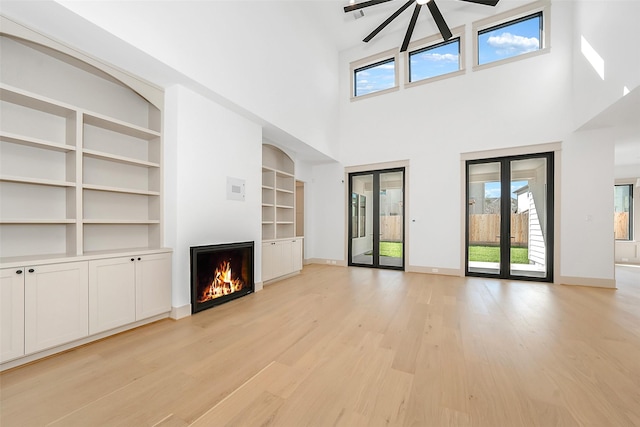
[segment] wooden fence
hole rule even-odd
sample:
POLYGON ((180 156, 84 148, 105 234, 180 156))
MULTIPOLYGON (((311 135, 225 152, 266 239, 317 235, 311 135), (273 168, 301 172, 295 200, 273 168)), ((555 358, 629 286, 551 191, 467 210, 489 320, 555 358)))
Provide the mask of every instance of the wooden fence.
POLYGON ((628 226, 629 222, 628 220, 629 216, 628 212, 615 212, 614 217, 614 231, 615 239, 628 240, 629 238, 629 228, 628 226))
POLYGON ((380 239, 383 241, 403 241, 403 216, 399 215, 393 215, 391 216, 380 216, 380 230, 381 234, 380 239))
MULTIPOLYGON (((500 230, 500 215, 496 214, 472 214, 470 217, 470 236, 469 240, 471 244, 496 244, 499 242, 500 230)), ((403 233, 402 235, 403 227, 402 216, 381 216, 380 221, 381 241, 402 241, 403 233)), ((529 215, 526 211, 525 213, 517 214, 511 216, 511 230, 512 238, 511 240, 513 245, 526 247, 528 244, 528 237, 529 215)))
MULTIPOLYGON (((469 217, 469 244, 498 244, 500 235, 500 214, 471 214, 469 217)), ((529 214, 527 212, 518 214, 511 215, 511 245, 526 247, 528 245, 529 229, 529 214)))

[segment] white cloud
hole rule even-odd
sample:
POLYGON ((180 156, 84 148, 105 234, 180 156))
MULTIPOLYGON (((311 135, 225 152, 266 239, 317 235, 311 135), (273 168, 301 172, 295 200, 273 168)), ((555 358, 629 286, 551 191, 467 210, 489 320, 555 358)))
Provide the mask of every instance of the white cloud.
POLYGON ((420 57, 426 61, 437 62, 451 62, 458 63, 458 55, 447 53, 448 54, 430 53, 423 53, 420 57))
POLYGON ((539 39, 535 37, 524 37, 506 32, 499 35, 491 36, 487 39, 487 44, 496 49, 498 54, 503 55, 509 55, 520 54, 540 49, 539 39))

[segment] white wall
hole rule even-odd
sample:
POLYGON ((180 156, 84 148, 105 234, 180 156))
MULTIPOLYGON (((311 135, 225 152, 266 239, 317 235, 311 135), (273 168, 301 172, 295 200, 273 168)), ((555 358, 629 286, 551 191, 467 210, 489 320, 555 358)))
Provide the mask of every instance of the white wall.
POLYGON ((574 0, 575 16, 573 40, 576 45, 573 55, 574 118, 576 127, 580 126, 622 97, 625 85, 630 91, 640 85, 640 49, 630 47, 638 41, 638 24, 637 20, 640 15, 640 2, 636 0, 622 0, 614 1, 574 0), (583 36, 604 61, 604 79, 603 81, 581 52, 581 38, 583 36))
POLYGON ((610 130, 575 132, 563 141, 562 152, 562 174, 561 219, 555 221, 561 232, 561 246, 560 255, 562 276, 601 279, 613 279, 614 275, 613 196, 614 178, 613 151, 613 139, 610 130))
POLYGON ((344 263, 346 259, 345 246, 345 229, 346 213, 345 200, 348 186, 344 179, 344 167, 338 163, 313 166, 313 178, 305 187, 307 204, 305 208, 308 214, 306 219, 305 230, 306 236, 305 241, 312 242, 306 248, 305 258, 310 259, 329 260, 344 263))
POLYGON ((243 241, 252 241, 256 242, 254 278, 256 282, 261 281, 261 255, 260 251, 261 231, 261 173, 262 157, 261 152, 262 134, 259 126, 194 92, 179 86, 168 88, 166 95, 165 128, 165 219, 167 244, 174 248, 173 295, 173 307, 179 307, 190 303, 190 247, 194 246, 243 241), (226 189, 227 177, 243 179, 246 185, 246 201, 227 200, 226 189))
MULTIPOLYGON (((341 75, 340 94, 340 161, 348 166, 411 158, 409 199, 410 203, 408 235, 410 244, 408 265, 419 267, 436 267, 446 269, 460 269, 461 212, 461 171, 459 166, 461 153, 560 141, 571 132, 571 44, 572 6, 566 2, 552 7, 551 18, 554 24, 550 53, 520 61, 475 72, 468 69, 464 75, 363 100, 349 102, 349 62, 364 56, 364 47, 342 52, 340 64, 341 75)), ((345 237, 324 235, 325 239, 339 240, 345 237)), ((336 210, 344 211, 344 199, 336 210)), ((326 233, 338 233, 338 229, 329 229, 326 233)))
POLYGON ((337 119, 337 52, 316 26, 302 4, 289 1, 151 1, 93 1, 89 2, 59 1, 66 7, 223 97, 324 153, 333 156, 337 152, 335 126, 337 119))

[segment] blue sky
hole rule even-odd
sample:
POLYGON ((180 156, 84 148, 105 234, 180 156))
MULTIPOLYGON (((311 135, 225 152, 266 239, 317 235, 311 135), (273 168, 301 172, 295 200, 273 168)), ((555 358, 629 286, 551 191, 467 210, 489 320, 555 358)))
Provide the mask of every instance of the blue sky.
POLYGON ((459 42, 457 41, 422 52, 411 55, 411 81, 416 81, 452 72, 459 70, 459 42))
POLYGON ((481 34, 478 38, 478 47, 479 51, 478 56, 479 64, 483 64, 507 58, 540 49, 540 17, 535 18, 524 21, 505 27, 481 34))
MULTIPOLYGON (((500 198, 500 182, 485 182, 485 198, 500 198)), ((528 181, 511 181, 511 196, 516 199, 516 195, 513 192, 528 184, 528 181)))
POLYGON ((393 61, 381 64, 380 64, 380 65, 356 72, 356 95, 361 96, 370 93, 394 87, 395 83, 395 65, 393 61))

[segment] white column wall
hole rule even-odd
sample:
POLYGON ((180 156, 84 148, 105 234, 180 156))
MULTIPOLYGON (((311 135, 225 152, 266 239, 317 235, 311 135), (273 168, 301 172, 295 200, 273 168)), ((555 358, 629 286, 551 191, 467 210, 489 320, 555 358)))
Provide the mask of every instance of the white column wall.
POLYGON ((316 260, 321 262, 332 261, 342 264, 346 262, 345 240, 347 212, 345 202, 347 195, 348 184, 344 181, 345 177, 343 164, 337 163, 313 166, 313 179, 305 186, 307 205, 305 209, 308 214, 306 220, 306 240, 312 243, 307 248, 306 258, 312 261, 316 260))
POLYGON ((166 94, 165 131, 165 221, 167 245, 174 247, 173 270, 173 307, 181 307, 190 303, 190 246, 247 241, 255 241, 254 280, 261 282, 261 172, 262 158, 261 153, 262 135, 260 126, 222 107, 208 99, 184 87, 175 86, 168 89, 166 94), (246 201, 227 200, 226 182, 228 177, 246 180, 246 201))
POLYGON ((593 279, 594 285, 614 287, 614 240, 613 223, 614 161, 613 139, 610 130, 597 130, 593 131, 576 132, 563 141, 561 179, 561 217, 555 221, 560 230, 561 240, 560 256, 561 264, 560 268, 563 282, 573 284, 592 284, 591 280, 586 282, 580 279, 593 279))

